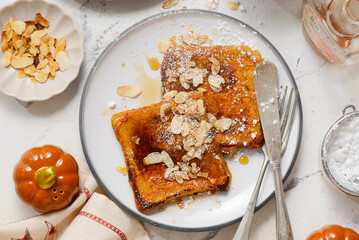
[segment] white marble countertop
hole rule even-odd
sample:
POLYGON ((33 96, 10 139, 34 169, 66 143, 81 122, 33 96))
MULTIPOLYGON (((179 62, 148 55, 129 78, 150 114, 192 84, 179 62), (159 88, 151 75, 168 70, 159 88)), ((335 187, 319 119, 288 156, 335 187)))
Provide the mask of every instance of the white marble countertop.
MULTIPOLYGON (((301 8, 301 1, 271 0, 240 0, 245 10, 232 11, 227 6, 227 0, 221 0, 216 11, 227 14, 248 23, 268 38, 284 57, 292 71, 300 92, 303 109, 303 136, 299 154, 294 167, 285 184, 285 195, 295 239, 304 239, 310 232, 327 224, 338 224, 358 230, 359 222, 359 199, 346 195, 332 186, 321 172, 320 157, 320 145, 328 128, 342 115, 342 108, 348 104, 359 105, 359 65, 343 66, 329 64, 318 57, 312 50, 302 34, 300 18, 301 8)), ((83 31, 85 40, 85 57, 79 76, 68 88, 65 92, 46 101, 24 103, 0 93, 0 149, 1 153, 0 184, 1 189, 5 190, 0 201, 0 225, 30 214, 32 210, 21 202, 13 189, 12 174, 13 168, 23 152, 32 147, 47 144, 54 144, 62 147, 80 161, 84 161, 79 132, 79 110, 81 93, 88 74, 96 59, 103 50, 117 35, 130 26, 146 17, 165 11, 162 7, 163 0, 114 0, 110 1, 98 0, 52 0, 59 3, 76 17, 83 31)), ((231 239, 236 231, 238 224, 214 231, 194 233, 175 232, 143 224, 152 239, 231 239)), ((273 198, 255 214, 251 235, 251 239, 275 239, 275 202, 273 198)), ((184 7, 206 9, 206 0, 181 0, 175 9, 184 7)), ((9 4, 15 0, 1 0, 0 7, 9 4)))

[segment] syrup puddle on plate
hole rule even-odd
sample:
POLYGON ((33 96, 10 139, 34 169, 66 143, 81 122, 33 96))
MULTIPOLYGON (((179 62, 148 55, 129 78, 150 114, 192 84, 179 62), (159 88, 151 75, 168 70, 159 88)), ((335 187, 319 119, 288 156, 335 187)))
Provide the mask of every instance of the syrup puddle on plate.
POLYGON ((149 76, 148 75, 145 71, 144 66, 144 64, 140 63, 135 63, 134 66, 139 75, 135 80, 136 85, 142 89, 142 93, 139 98, 139 103, 140 107, 146 106, 155 103, 159 102, 161 99, 161 80, 157 78, 153 78, 149 76))

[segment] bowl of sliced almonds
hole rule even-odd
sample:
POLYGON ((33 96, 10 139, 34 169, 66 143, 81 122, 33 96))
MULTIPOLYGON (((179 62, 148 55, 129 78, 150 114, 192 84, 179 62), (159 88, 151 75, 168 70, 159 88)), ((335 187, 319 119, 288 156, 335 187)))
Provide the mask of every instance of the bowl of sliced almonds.
POLYGON ((82 33, 76 20, 59 5, 41 0, 33 1, 20 0, 13 3, 12 5, 6 6, 0 10, 1 42, 1 47, 0 56, 1 60, 0 67, 0 90, 5 94, 16 98, 22 101, 40 101, 45 100, 64 91, 68 86, 78 75, 83 59, 83 38, 82 33))

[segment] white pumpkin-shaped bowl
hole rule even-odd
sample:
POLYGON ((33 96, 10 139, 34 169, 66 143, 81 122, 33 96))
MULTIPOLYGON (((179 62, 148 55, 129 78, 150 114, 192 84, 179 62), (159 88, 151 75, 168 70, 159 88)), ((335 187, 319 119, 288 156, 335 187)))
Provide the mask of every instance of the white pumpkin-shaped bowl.
MULTIPOLYGON (((65 90, 68 86, 77 76, 84 57, 83 46, 83 35, 76 20, 60 6, 56 4, 41 0, 25 1, 27 0, 19 0, 10 5, 3 7, 0 11, 0 24, 1 28, 8 22, 10 17, 14 20, 19 20, 23 21, 30 20, 34 20, 36 13, 39 13, 48 20, 50 25, 46 29, 49 35, 58 39, 63 37, 66 38, 66 50, 70 63, 69 68, 65 71, 56 71, 56 76, 54 80, 49 79, 44 83, 33 82, 29 77, 21 78, 16 77, 19 71, 10 66, 4 67, 0 60, 0 90, 5 94, 16 98, 22 101, 41 101, 46 100, 55 95, 59 94, 65 90)), ((4 52, 0 50, 0 59, 4 56, 4 52)))

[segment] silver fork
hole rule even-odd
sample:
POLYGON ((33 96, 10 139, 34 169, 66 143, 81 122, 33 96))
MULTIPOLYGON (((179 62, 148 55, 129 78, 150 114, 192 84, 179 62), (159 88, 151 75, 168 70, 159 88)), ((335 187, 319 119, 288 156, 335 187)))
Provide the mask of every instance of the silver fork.
MULTIPOLYGON (((281 151, 282 155, 284 153, 288 143, 289 137, 293 123, 298 96, 298 92, 296 91, 292 88, 289 95, 287 103, 285 105, 285 100, 287 95, 287 91, 288 87, 286 86, 285 88, 281 87, 280 90, 281 93, 279 99, 279 108, 281 119, 281 136, 282 140, 281 151), (294 93, 294 101, 292 99, 294 93), (285 111, 283 111, 285 106, 285 111)), ((265 172, 269 162, 267 151, 265 144, 262 147, 264 158, 258 178, 250 200, 239 226, 233 239, 236 240, 248 240, 252 221, 257 200, 259 192, 265 172)))

